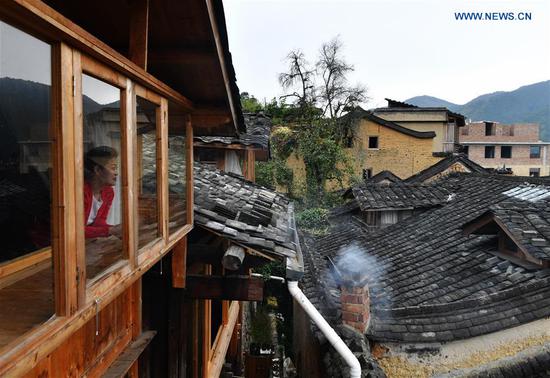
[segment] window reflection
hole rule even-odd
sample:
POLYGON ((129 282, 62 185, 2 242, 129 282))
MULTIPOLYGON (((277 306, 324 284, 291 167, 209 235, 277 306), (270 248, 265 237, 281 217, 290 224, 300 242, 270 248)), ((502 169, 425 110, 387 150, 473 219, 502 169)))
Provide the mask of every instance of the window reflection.
POLYGON ((0 21, 0 238, 2 245, 0 252, 0 348, 51 317, 54 313, 52 256, 51 251, 51 222, 50 217, 52 160, 51 155, 52 141, 50 133, 51 83, 51 46, 0 21))
POLYGON ((138 96, 136 97, 137 109, 136 107, 137 122, 137 142, 139 154, 137 173, 139 193, 138 200, 139 211, 138 234, 138 249, 159 237, 158 219, 159 215, 158 209, 157 190, 157 146, 156 142, 157 136, 157 114, 159 107, 155 104, 138 96))
POLYGON ((83 190, 84 204, 84 221, 86 244, 86 274, 88 279, 92 278, 115 262, 123 258, 122 247, 121 186, 119 161, 121 143, 120 104, 120 89, 85 74, 82 79, 84 126, 84 186, 83 190))
POLYGON ((172 234, 187 223, 186 200, 186 173, 187 169, 186 162, 186 140, 185 117, 175 104, 169 103, 169 109, 170 119, 169 117, 168 132, 169 136, 168 143, 168 169, 169 191, 169 233, 172 234))

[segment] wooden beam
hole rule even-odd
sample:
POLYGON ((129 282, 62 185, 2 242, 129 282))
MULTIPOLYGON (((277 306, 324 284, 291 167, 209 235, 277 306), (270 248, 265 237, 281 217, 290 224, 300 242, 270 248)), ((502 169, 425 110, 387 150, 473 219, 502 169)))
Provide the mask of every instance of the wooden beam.
POLYGON ((187 237, 183 237, 174 247, 172 253, 172 284, 174 288, 186 288, 186 275, 187 253, 187 237))
POLYGON ((216 17, 214 9, 214 5, 212 0, 206 0, 207 9, 215 41, 217 53, 222 72, 223 77, 226 90, 227 97, 231 111, 232 118, 236 133, 239 129, 237 122, 237 106, 234 102, 231 85, 231 81, 229 76, 228 67, 227 69, 228 63, 225 59, 225 55, 216 17))
POLYGON ((263 292, 264 282, 261 278, 245 276, 215 276, 193 275, 188 275, 186 285, 187 294, 189 298, 204 299, 234 300, 255 301, 261 301, 263 298, 263 292))
POLYGON ((158 64, 169 63, 196 64, 201 64, 212 61, 216 61, 217 59, 216 51, 208 47, 198 47, 192 48, 186 47, 188 48, 180 48, 158 49, 148 51, 148 60, 151 64, 160 63, 158 64))
POLYGON ((226 115, 218 115, 212 114, 214 115, 193 115, 193 123, 196 128, 213 128, 218 127, 229 124, 231 122, 231 118, 226 115))
POLYGON ((102 376, 105 378, 119 378, 124 377, 129 370, 152 340, 156 333, 156 331, 148 331, 143 333, 122 352, 116 360, 102 376))
POLYGON ((40 0, 15 0, 13 1, 3 2, 0 11, 1 18, 22 28, 27 29, 47 40, 63 40, 106 64, 141 84, 155 90, 160 94, 166 96, 186 109, 193 110, 193 104, 189 99, 156 78, 100 40, 87 32, 81 27, 60 14, 40 0))
POLYGON ((234 271, 239 269, 243 262, 246 253, 245 252, 244 248, 239 246, 233 245, 227 249, 222 258, 222 264, 224 268, 230 270, 234 271))
POLYGON ((147 71, 148 49, 148 24, 149 0, 132 0, 130 3, 130 26, 129 55, 129 59, 144 70, 147 71))
POLYGON ((221 328, 219 333, 216 338, 216 342, 211 353, 211 357, 209 363, 209 372, 208 376, 212 378, 219 377, 221 372, 233 333, 239 314, 239 302, 235 301, 230 304, 227 321, 221 328))
POLYGON ((52 252, 50 247, 47 247, 31 253, 30 253, 8 261, 0 263, 0 280, 6 277, 16 273, 27 269, 35 265, 40 264, 51 259, 52 257, 52 252))

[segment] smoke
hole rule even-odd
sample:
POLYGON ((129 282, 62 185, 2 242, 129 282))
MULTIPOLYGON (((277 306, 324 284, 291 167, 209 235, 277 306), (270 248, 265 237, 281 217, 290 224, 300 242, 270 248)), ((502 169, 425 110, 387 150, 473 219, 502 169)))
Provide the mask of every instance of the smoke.
POLYGON ((380 308, 390 308, 391 304, 391 295, 383 282, 385 274, 385 270, 382 264, 378 261, 376 257, 369 253, 357 243, 353 243, 347 246, 341 247, 333 258, 327 258, 328 262, 326 271, 325 272, 326 282, 331 282, 335 285, 340 285, 345 281, 349 283, 351 280, 352 285, 364 285, 367 281, 371 299, 371 303, 380 308))

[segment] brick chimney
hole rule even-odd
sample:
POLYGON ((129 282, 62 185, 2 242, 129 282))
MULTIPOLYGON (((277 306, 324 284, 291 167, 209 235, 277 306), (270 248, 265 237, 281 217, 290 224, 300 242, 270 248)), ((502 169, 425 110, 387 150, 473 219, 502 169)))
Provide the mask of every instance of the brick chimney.
POLYGON ((341 269, 340 272, 342 279, 340 283, 341 293, 341 306, 343 323, 349 325, 364 334, 369 324, 370 314, 370 301, 367 277, 365 272, 356 272, 363 267, 356 267, 345 269, 341 269))

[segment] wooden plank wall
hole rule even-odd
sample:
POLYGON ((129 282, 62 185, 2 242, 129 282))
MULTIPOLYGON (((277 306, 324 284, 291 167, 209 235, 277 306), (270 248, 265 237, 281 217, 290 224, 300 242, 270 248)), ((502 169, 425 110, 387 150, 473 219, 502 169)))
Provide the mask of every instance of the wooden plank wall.
POLYGON ((131 342, 132 334, 132 324, 130 312, 131 305, 131 287, 105 307, 97 316, 97 327, 95 316, 45 358, 40 361, 25 377, 55 377, 62 372, 67 377, 77 377, 85 375, 91 377, 100 376, 101 372, 115 360, 118 355, 131 342))

